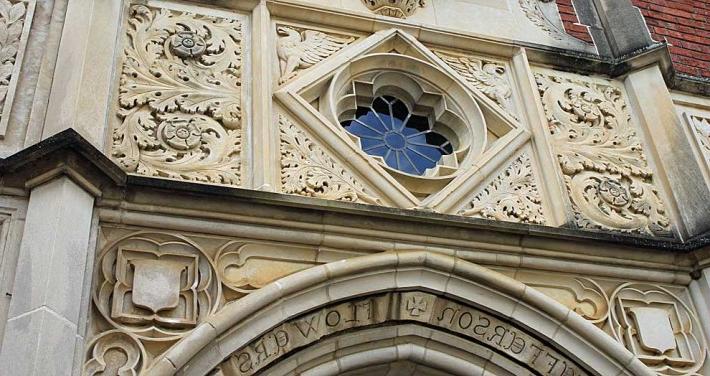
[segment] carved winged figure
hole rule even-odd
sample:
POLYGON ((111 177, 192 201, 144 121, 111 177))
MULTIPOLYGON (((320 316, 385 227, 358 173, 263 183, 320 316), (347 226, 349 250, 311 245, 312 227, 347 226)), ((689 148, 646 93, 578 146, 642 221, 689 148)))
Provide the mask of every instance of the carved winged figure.
POLYGON ((509 82, 506 77, 506 70, 503 65, 491 62, 468 57, 451 56, 441 53, 436 54, 441 58, 475 87, 488 97, 513 114, 515 111, 512 99, 512 89, 509 82))
POLYGON ((293 77, 298 69, 306 69, 322 61, 353 41, 356 38, 350 37, 342 37, 330 35, 314 30, 306 30, 302 32, 286 26, 278 26, 277 31, 279 38, 277 46, 278 57, 280 62, 281 74, 280 83, 284 83, 293 77))

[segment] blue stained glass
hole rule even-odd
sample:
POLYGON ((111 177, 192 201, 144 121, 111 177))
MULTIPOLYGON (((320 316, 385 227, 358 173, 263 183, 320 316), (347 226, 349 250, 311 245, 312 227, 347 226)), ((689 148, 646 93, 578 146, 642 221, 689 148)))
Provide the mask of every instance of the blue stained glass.
POLYGON ((428 169, 436 166, 442 156, 453 153, 453 148, 450 142, 443 136, 433 131, 427 118, 411 113, 405 104, 398 99, 390 96, 382 96, 374 99, 371 107, 358 107, 353 119, 341 122, 342 126, 350 133, 360 138, 362 150, 370 155, 382 157, 387 166, 409 174, 422 175, 428 169))

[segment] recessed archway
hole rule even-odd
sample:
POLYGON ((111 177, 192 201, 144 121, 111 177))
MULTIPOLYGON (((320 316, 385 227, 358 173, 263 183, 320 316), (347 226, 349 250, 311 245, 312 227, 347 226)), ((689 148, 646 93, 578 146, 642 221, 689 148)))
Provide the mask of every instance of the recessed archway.
MULTIPOLYGON (((432 331, 430 336, 454 336, 469 343, 465 347, 471 349, 478 347, 491 353, 483 367, 494 367, 500 375, 519 374, 514 367, 523 367, 527 374, 558 375, 654 375, 639 360, 605 333, 570 310, 532 288, 501 274, 454 257, 426 252, 384 253, 341 261, 312 268, 281 279, 233 304, 228 305, 154 362, 149 374, 160 375, 205 375, 222 366, 224 374, 248 375, 261 374, 287 374, 290 366, 304 366, 291 358, 295 354, 324 354, 328 348, 321 347, 340 337, 340 344, 357 342, 355 335, 373 328, 379 329, 412 325, 432 331)), ((428 352, 426 343, 413 341, 396 343, 396 335, 390 343, 369 353, 352 348, 353 353, 332 351, 335 363, 312 364, 314 374, 339 374, 402 362, 420 365, 428 369, 458 374, 441 368, 443 363, 454 364, 451 360, 456 359, 470 367, 477 362, 451 345, 438 347, 428 352), (336 373, 322 373, 333 364, 340 367, 336 373), (450 361, 437 363, 433 353, 450 361), (342 368, 349 361, 353 368, 342 368), (401 356, 407 348, 410 355, 401 356)), ((441 340, 444 345, 453 341, 441 340)))

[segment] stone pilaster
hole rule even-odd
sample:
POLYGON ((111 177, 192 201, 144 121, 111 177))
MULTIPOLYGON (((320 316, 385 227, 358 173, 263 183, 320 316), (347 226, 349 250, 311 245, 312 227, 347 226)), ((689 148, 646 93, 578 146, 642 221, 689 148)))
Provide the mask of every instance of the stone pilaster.
POLYGON ((85 305, 89 304, 85 296, 85 285, 91 282, 87 275, 88 260, 92 254, 89 249, 94 198, 67 177, 61 177, 35 188, 31 192, 6 329, 4 335, 0 363, 3 375, 71 375, 74 367, 75 354, 84 344, 82 323, 86 320, 85 305))
POLYGON ((680 237, 687 238, 710 230, 710 219, 706 213, 710 213, 710 188, 705 184, 699 160, 694 156, 690 142, 683 129, 683 125, 665 83, 660 69, 657 64, 630 74, 625 82, 629 97, 636 116, 644 131, 646 147, 655 163, 658 176, 669 196, 670 202, 666 209, 672 212, 676 208, 677 213, 670 213, 678 217, 680 237))

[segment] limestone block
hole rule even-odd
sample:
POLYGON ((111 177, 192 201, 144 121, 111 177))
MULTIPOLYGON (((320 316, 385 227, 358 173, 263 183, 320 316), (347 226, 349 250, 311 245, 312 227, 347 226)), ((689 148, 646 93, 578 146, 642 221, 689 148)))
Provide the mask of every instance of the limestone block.
POLYGON ((76 336, 77 327, 47 307, 42 307, 29 313, 9 320, 5 329, 5 336, 0 357, 0 365, 3 371, 3 375, 12 376, 47 375, 68 375, 72 374, 75 346, 80 346, 84 338, 76 336))
POLYGON ((60 178, 33 189, 30 199, 17 268, 9 317, 13 318, 43 307, 53 310, 58 315, 75 325, 79 322, 84 279, 87 268, 87 258, 94 198, 67 178, 60 178))
POLYGON ((672 197, 673 205, 669 205, 669 209, 677 208, 679 219, 682 223, 681 237, 688 238, 710 230, 710 199, 710 186, 705 184, 701 165, 694 155, 692 146, 674 106, 659 67, 655 65, 631 74, 625 79, 630 98, 641 124, 645 129, 645 135, 648 149, 653 150, 659 178, 667 188, 668 195, 672 197))

